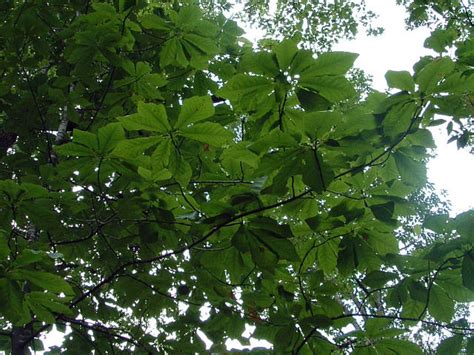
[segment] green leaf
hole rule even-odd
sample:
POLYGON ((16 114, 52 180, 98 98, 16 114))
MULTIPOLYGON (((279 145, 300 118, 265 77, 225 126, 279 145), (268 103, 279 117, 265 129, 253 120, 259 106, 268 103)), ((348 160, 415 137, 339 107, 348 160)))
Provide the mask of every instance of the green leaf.
POLYGON ((424 185, 427 179, 426 174, 426 167, 418 162, 417 162, 401 152, 396 152, 398 153, 393 154, 399 172, 402 180, 406 184, 412 186, 420 186, 424 185))
POLYGON ((392 272, 386 272, 378 270, 376 270, 367 274, 367 275, 362 281, 363 283, 372 288, 379 288, 383 287, 386 283, 397 278, 397 274, 396 274, 392 272))
POLYGON ((73 143, 67 143, 59 146, 54 146, 54 150, 61 155, 67 156, 84 157, 94 157, 96 156, 95 152, 91 149, 82 145, 77 144, 73 143))
POLYGON ((280 224, 275 220, 271 218, 267 217, 257 217, 252 220, 249 226, 250 229, 258 230, 261 229, 268 231, 274 234, 279 238, 289 238, 294 237, 290 228, 287 224, 280 224))
POLYGON ((267 77, 274 77, 278 76, 279 72, 278 64, 275 55, 272 53, 264 51, 257 52, 248 52, 243 55, 240 64, 241 70, 245 72, 249 72, 266 76, 267 77))
POLYGON ((377 353, 387 354, 391 353, 396 354, 404 354, 423 355, 422 349, 417 345, 411 342, 406 340, 392 339, 384 339, 376 343, 377 353))
POLYGON ((364 241, 374 248, 379 254, 383 255, 392 254, 396 254, 399 252, 398 241, 393 234, 389 233, 379 233, 375 230, 368 233, 364 236, 364 241))
POLYGON ((210 96, 204 96, 200 97, 196 96, 185 100, 184 101, 176 123, 174 128, 183 128, 189 125, 189 124, 197 122, 213 116, 215 111, 210 96))
POLYGON ((16 281, 13 281, 6 278, 0 278, 0 313, 6 317, 10 322, 16 323, 20 321, 23 310, 23 295, 21 290, 19 286, 16 281))
POLYGON ((212 55, 218 52, 218 48, 215 44, 215 40, 194 34, 186 34, 183 38, 201 51, 201 52, 205 54, 212 55))
POLYGON ((392 218, 394 212, 395 204, 392 200, 383 204, 371 205, 370 208, 375 218, 381 221, 389 224, 393 224, 395 222, 392 218))
POLYGON ((457 35, 456 30, 452 28, 448 29, 443 29, 439 28, 432 32, 430 37, 425 40, 424 45, 426 48, 430 48, 434 50, 439 53, 443 53, 450 44, 456 39, 457 35))
POLYGON ((457 215, 454 221, 454 226, 457 232, 462 236, 469 239, 469 240, 474 241, 474 210, 470 210, 464 212, 457 215))
POLYGON ((123 117, 119 118, 119 120, 125 129, 130 130, 145 130, 155 132, 159 132, 163 133, 168 132, 171 128, 167 116, 166 111, 163 105, 158 105, 150 103, 146 103, 140 102, 138 105, 138 113, 123 117))
POLYGON ((415 77, 417 83, 418 83, 420 91, 426 93, 424 94, 429 94, 436 91, 436 86, 441 79, 448 74, 454 69, 454 64, 452 60, 448 57, 443 57, 434 60, 423 67, 419 73, 415 77))
POLYGON ((462 263, 462 280, 463 286, 464 286, 472 291, 474 291, 474 253, 470 252, 464 256, 462 263))
POLYGON ((385 75, 386 80, 389 87, 393 88, 397 88, 401 90, 405 90, 411 92, 415 91, 415 83, 411 75, 408 71, 393 71, 389 70, 385 75))
POLYGON ((403 303, 403 309, 402 307, 401 317, 410 318, 418 318, 422 313, 425 308, 425 303, 411 299, 408 299, 407 301, 403 303))
POLYGON ((174 37, 165 42, 160 53, 160 66, 164 68, 171 65, 176 66, 187 67, 189 62, 185 55, 183 47, 179 39, 174 37))
POLYGON ((246 240, 248 244, 252 258, 253 262, 262 269, 273 273, 278 262, 278 254, 270 249, 265 245, 252 233, 246 232, 246 240))
POLYGON ((192 170, 190 164, 174 149, 172 155, 170 158, 169 169, 177 182, 183 187, 188 185, 192 175, 192 170))
POLYGON ((15 265, 15 267, 22 267, 36 263, 43 262, 48 262, 51 260, 49 256, 44 252, 36 250, 30 249, 24 249, 17 257, 14 261, 13 265, 15 265))
POLYGON ((298 261, 299 257, 294 246, 292 242, 287 239, 278 238, 271 234, 263 230, 258 231, 251 231, 257 239, 268 249, 273 253, 280 259, 292 261, 298 261))
POLYGON ((453 275, 440 277, 437 281, 437 284, 442 287, 449 297, 458 302, 470 302, 474 301, 474 292, 463 286, 462 281, 462 275, 460 275, 458 271, 453 275))
POLYGON ((176 25, 184 28, 188 26, 197 24, 200 20, 202 15, 201 9, 197 6, 193 5, 189 5, 187 6, 183 6, 179 11, 179 13, 175 21, 176 25))
POLYGON ((15 273, 20 279, 28 280, 33 284, 43 289, 51 291, 57 293, 63 293, 67 295, 74 295, 74 292, 71 286, 61 277, 57 275, 47 272, 26 270, 22 269, 18 269, 15 273))
POLYGON ((426 228, 430 229, 435 232, 438 233, 444 233, 446 228, 447 228, 447 222, 449 218, 449 214, 438 214, 440 215, 427 216, 424 221, 423 223, 423 227, 426 228))
POLYGON ((443 289, 436 285, 433 285, 430 291, 429 298, 428 312, 437 320, 443 322, 449 323, 454 315, 454 302, 448 296, 443 289))
POLYGON ((139 138, 123 140, 119 142, 112 152, 114 156, 125 159, 136 160, 137 156, 142 156, 145 151, 149 148, 160 143, 163 139, 158 136, 153 136, 151 137, 139 138))
POLYGON ((354 53, 344 52, 327 52, 319 55, 312 65, 311 65, 303 71, 302 76, 313 76, 336 75, 343 75, 352 67, 354 62, 357 58, 358 54, 354 53))
POLYGON ((94 151, 98 151, 98 143, 97 138, 95 134, 89 132, 76 129, 74 129, 73 132, 73 143, 87 147, 94 151))
POLYGON ((287 69, 290 65, 298 50, 297 47, 297 42, 293 40, 289 39, 285 39, 276 45, 273 50, 275 52, 280 69, 283 70, 287 69))
POLYGON ((167 31, 169 30, 169 26, 164 19, 156 15, 152 14, 148 14, 143 16, 139 19, 139 20, 142 26, 146 29, 151 29, 163 31, 167 31))
POLYGON ((342 276, 347 276, 351 274, 358 265, 358 258, 356 246, 354 240, 354 238, 350 237, 344 237, 341 242, 339 246, 339 250, 337 262, 337 268, 339 272, 342 276))
POLYGON ((353 87, 350 83, 345 77, 341 76, 327 76, 309 77, 304 74, 301 78, 299 85, 304 88, 315 91, 325 98, 331 102, 335 103, 352 97, 356 95, 356 92, 353 87))
POLYGON ((190 127, 185 128, 180 130, 180 135, 184 137, 205 143, 214 146, 221 146, 231 142, 233 138, 233 133, 227 130, 219 124, 210 122, 203 123, 195 124, 190 127))
POLYGON ((34 291, 29 293, 25 296, 27 302, 30 308, 35 314, 44 316, 43 320, 47 322, 54 323, 55 321, 54 316, 49 312, 54 312, 54 313, 72 316, 74 311, 65 305, 62 300, 53 294, 34 291))
POLYGON ((267 105, 271 108, 275 100, 269 99, 269 95, 274 92, 274 85, 272 81, 265 77, 257 76, 251 76, 243 74, 237 74, 224 85, 225 86, 217 91, 218 96, 228 99, 239 108, 243 110, 255 110, 259 109, 261 105, 267 105))
POLYGON ((313 189, 316 193, 322 193, 329 185, 333 178, 333 174, 329 167, 324 163, 322 157, 319 152, 314 152, 311 150, 305 153, 305 169, 303 173, 303 182, 313 189))
POLYGON ((108 153, 122 140, 125 139, 125 134, 123 130, 122 125, 118 123, 111 123, 106 126, 99 129, 98 132, 98 140, 99 152, 103 154, 108 153))
POLYGON ((8 236, 6 232, 2 230, 0 230, 0 263, 7 260, 7 259, 10 254, 10 248, 8 244, 8 236))
POLYGON ((340 112, 334 111, 329 111, 327 112, 315 112, 304 114, 303 119, 303 124, 304 132, 309 138, 314 139, 318 139, 326 135, 330 132, 332 128, 339 125, 343 121, 343 117, 340 112))
POLYGON ((339 250, 338 245, 339 247, 339 239, 332 239, 334 240, 329 240, 317 248, 317 256, 319 267, 323 270, 325 274, 330 274, 336 270, 337 262, 337 258, 339 250))
POLYGON ((403 103, 393 106, 384 118, 383 123, 384 132, 391 137, 396 137, 403 133, 407 131, 411 125, 412 120, 415 119, 415 114, 417 107, 414 102, 406 102, 408 103, 403 103))
POLYGON ((474 336, 472 336, 468 338, 466 349, 466 353, 469 354, 473 354, 474 352, 474 336))
POLYGON ((292 325, 291 325, 280 328, 275 335, 275 337, 273 341, 275 347, 275 351, 280 352, 285 352, 291 348, 293 344, 297 337, 294 335, 296 335, 296 331, 294 326, 292 325))
POLYGON ((463 337, 460 335, 454 335, 454 336, 444 339, 440 344, 437 349, 436 355, 448 355, 457 354, 461 351, 463 337))
POLYGON ((317 93, 310 91, 304 89, 298 88, 296 92, 299 101, 301 105, 305 111, 324 111, 328 110, 332 107, 332 103, 317 93))

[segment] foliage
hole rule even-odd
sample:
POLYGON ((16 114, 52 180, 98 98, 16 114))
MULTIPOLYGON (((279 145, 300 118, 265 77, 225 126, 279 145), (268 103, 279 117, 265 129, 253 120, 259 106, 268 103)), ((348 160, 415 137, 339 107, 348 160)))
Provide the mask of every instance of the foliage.
POLYGON ((255 25, 264 30, 269 35, 279 37, 283 36, 287 37, 300 36, 304 39, 304 44, 320 51, 329 48, 340 39, 354 38, 361 27, 366 29, 367 33, 373 35, 380 34, 384 29, 372 26, 372 21, 376 16, 373 12, 366 9, 365 0, 335 1, 320 1, 316 0, 288 1, 283 0, 273 1, 268 0, 252 1, 242 1, 242 10, 239 17, 247 23, 255 25))
POLYGON ((452 123, 468 114, 459 100, 473 95, 472 38, 459 43, 457 57, 424 57, 415 66, 415 73, 389 71, 386 78, 393 94, 374 92, 361 99, 346 75, 358 55, 344 52, 313 53, 300 47, 294 38, 270 43, 256 50, 240 37, 243 33, 236 23, 218 14, 206 18, 198 6, 127 1, 2 3, 0 85, 1 132, 0 187, 0 301, 1 347, 21 355, 28 347, 41 348, 39 337, 53 327, 66 332, 62 346, 48 353, 127 352, 204 353, 203 333, 212 343, 212 352, 223 351, 228 338, 249 344, 243 334, 247 325, 254 325, 253 338, 268 340, 276 353, 421 353, 420 340, 409 336, 419 323, 430 327, 442 339, 438 352, 473 348, 469 315, 455 311, 474 298, 474 210, 450 218, 446 213, 424 213, 413 194, 426 185, 426 160, 434 144, 428 127, 440 122, 433 114, 442 112, 452 123), (400 250, 400 226, 414 216, 422 216, 422 228, 432 236, 416 249, 400 250))
MULTIPOLYGON (((462 0, 397 0, 406 6, 410 14, 407 20, 408 26, 413 28, 423 26, 427 26, 433 30, 430 37, 425 40, 425 47, 432 49, 440 55, 457 59, 457 65, 461 64, 466 69, 471 68, 474 62, 472 53, 474 24, 474 4, 466 3, 462 0)), ((465 90, 462 84, 455 88, 445 88, 445 93, 439 95, 433 100, 431 109, 438 115, 445 115, 453 118, 446 125, 447 132, 450 137, 449 142, 455 141, 459 149, 468 146, 473 150, 474 143, 474 98, 469 94, 469 90, 465 90), (446 107, 452 105, 451 109, 446 107)), ((450 85, 451 79, 447 79, 445 85, 450 85)), ((467 79, 461 75, 461 80, 467 79)), ((458 76, 460 72, 456 70, 458 76)), ((442 124, 442 120, 437 123, 442 124)))
POLYGON ((472 10, 473 12, 472 4, 463 0, 397 0, 397 3, 404 5, 407 8, 409 15, 407 19, 407 24, 411 27, 415 27, 428 26, 433 28, 453 29, 458 35, 469 36, 472 31, 473 23, 472 10))

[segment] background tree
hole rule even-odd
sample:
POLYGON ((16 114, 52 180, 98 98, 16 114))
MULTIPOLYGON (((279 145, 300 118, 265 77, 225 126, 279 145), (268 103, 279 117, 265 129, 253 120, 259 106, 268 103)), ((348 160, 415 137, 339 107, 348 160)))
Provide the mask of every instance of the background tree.
POLYGON ((474 298, 473 210, 450 219, 447 214, 422 211, 413 194, 426 185, 426 160, 434 143, 427 127, 437 123, 433 115, 441 108, 453 121, 461 108, 448 99, 472 94, 472 40, 464 40, 457 57, 424 58, 416 64, 414 77, 407 72, 387 72, 387 80, 394 93, 359 95, 345 75, 358 55, 344 52, 327 52, 318 54, 298 47, 298 40, 268 41, 256 50, 239 36, 244 32, 232 21, 219 14, 204 14, 194 2, 161 4, 136 1, 3 2, 0 42, 2 83, 0 96, 2 151, 0 171, 0 302, 1 346, 18 355, 42 347, 38 337, 52 329, 69 330, 62 345, 49 353, 204 352, 206 347, 197 331, 205 333, 215 351, 223 350, 227 339, 249 340, 242 336, 246 324, 255 326, 252 337, 269 340, 275 352, 320 353, 351 351, 358 353, 420 353, 422 341, 410 335, 417 325, 429 326, 443 339, 437 351, 472 351, 474 341, 468 312, 455 312, 474 298), (406 239, 398 227, 415 218, 433 236, 415 249, 400 249, 406 239))

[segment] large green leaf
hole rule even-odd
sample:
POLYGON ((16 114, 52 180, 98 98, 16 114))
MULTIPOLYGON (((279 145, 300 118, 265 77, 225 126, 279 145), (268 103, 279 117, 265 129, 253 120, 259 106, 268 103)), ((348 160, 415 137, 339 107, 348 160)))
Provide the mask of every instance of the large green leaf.
POLYGON ((293 244, 290 240, 276 237, 272 234, 264 230, 253 230, 252 233, 260 243, 273 253, 280 259, 292 261, 298 261, 299 257, 293 244))
POLYGON ((91 149, 82 145, 77 144, 73 143, 68 143, 61 145, 54 148, 55 151, 62 155, 66 156, 87 157, 95 157, 96 153, 91 149))
POLYGON ((400 152, 394 154, 395 161, 402 180, 402 181, 408 185, 415 186, 422 186, 426 181, 426 167, 413 159, 404 154, 400 152))
POLYGON ((0 278, 0 288, 3 292, 0 292, 0 308, 1 314, 7 318, 10 322, 16 323, 21 322, 22 318, 23 308, 23 295, 21 289, 16 281, 13 281, 6 278, 0 278))
POLYGON ((339 241, 338 239, 332 239, 334 240, 329 240, 317 248, 317 255, 319 266, 326 274, 330 274, 335 270, 337 265, 337 261, 339 241))
POLYGON ((210 122, 206 122, 204 123, 195 124, 190 127, 185 128, 180 130, 180 134, 184 137, 188 138, 205 143, 210 145, 221 146, 232 141, 233 136, 232 132, 227 130, 219 124, 210 122))
POLYGON ((299 85, 304 88, 315 91, 328 100, 334 103, 355 96, 356 92, 353 87, 350 83, 345 77, 341 76, 320 76, 316 77, 303 74, 300 80, 299 85))
POLYGON ((333 174, 331 170, 324 162, 322 157, 320 153, 310 150, 305 153, 305 169, 303 173, 303 181, 316 192, 319 193, 323 192, 329 185, 333 178, 333 174))
POLYGON ((474 253, 470 252, 464 256, 462 263, 462 282, 464 286, 472 291, 474 291, 474 253))
POLYGON ((119 118, 120 122, 126 130, 146 130, 148 131, 165 133, 171 129, 167 116, 166 111, 163 105, 156 105, 156 104, 140 102, 138 105, 138 113, 123 117, 119 118))
POLYGON ((210 117, 214 115, 215 110, 210 97, 209 96, 197 97, 198 96, 184 100, 184 101, 176 123, 174 128, 181 128, 185 127, 190 124, 203 120, 210 117))
POLYGON ((454 315, 454 303, 444 291, 443 289, 434 284, 430 291, 429 298, 428 312, 437 320, 443 322, 449 323, 454 315))
POLYGON ((335 75, 339 75, 344 74, 352 67, 354 62, 357 58, 358 54, 354 53, 344 52, 327 52, 319 55, 315 61, 307 68, 303 71, 302 76, 312 77, 314 76, 335 75))
POLYGON ((439 345, 437 349, 437 355, 445 355, 458 354, 460 350, 461 350, 463 337, 460 335, 454 335, 454 336, 444 339, 439 345))
POLYGON ((135 160, 137 156, 141 156, 147 149, 161 142, 163 138, 156 136, 140 138, 121 140, 117 145, 112 152, 112 155, 122 158, 126 159, 135 160))
POLYGON ((57 293, 63 293, 67 295, 74 295, 74 292, 71 286, 63 278, 58 275, 46 272, 38 271, 34 271, 22 269, 18 269, 15 273, 15 277, 29 281, 33 284, 43 289, 51 291, 57 293))
POLYGON ((420 91, 428 94, 436 90, 436 86, 441 79, 448 74, 454 69, 454 64, 452 60, 448 57, 443 57, 434 60, 423 67, 419 73, 415 77, 415 81, 418 83, 420 91))
POLYGON ((379 220, 389 224, 393 223, 393 221, 392 217, 394 212, 395 204, 393 201, 391 201, 384 203, 370 206, 370 208, 375 218, 379 220))
POLYGON ((286 39, 277 44, 274 48, 274 51, 276 55, 280 69, 284 70, 289 67, 298 51, 297 48, 297 44, 295 40, 286 39))
POLYGON ((269 78, 258 76, 253 76, 242 74, 237 74, 224 85, 224 87, 218 90, 217 94, 222 97, 228 99, 239 108, 243 110, 259 110, 262 106, 266 108, 271 109, 275 101, 270 95, 274 90, 274 84, 269 78))
POLYGON ((299 101, 302 107, 307 111, 324 111, 328 110, 332 107, 332 103, 317 93, 303 89, 299 88, 296 92, 299 101))
POLYGON ((376 346, 377 351, 383 353, 406 354, 422 355, 423 353, 422 349, 417 345, 412 342, 406 340, 392 339, 384 339, 376 343, 378 344, 376 346))
POLYGON ((99 152, 104 154, 110 152, 119 142, 125 138, 125 135, 121 124, 117 123, 111 123, 106 126, 99 129, 98 132, 98 138, 99 152))
POLYGON ((415 88, 415 83, 410 73, 406 71, 393 71, 389 70, 385 75, 386 80, 389 87, 393 88, 397 88, 401 90, 405 90, 411 92, 413 92, 415 88))

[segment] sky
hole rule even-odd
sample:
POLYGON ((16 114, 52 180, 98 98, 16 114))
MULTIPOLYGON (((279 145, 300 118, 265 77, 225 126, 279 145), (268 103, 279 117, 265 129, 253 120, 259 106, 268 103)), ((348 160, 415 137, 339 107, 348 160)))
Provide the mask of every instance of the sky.
MULTIPOLYGON (((387 87, 384 75, 389 70, 407 70, 413 73, 412 67, 422 55, 435 55, 433 51, 424 48, 423 43, 430 33, 426 28, 409 31, 404 28, 404 21, 406 14, 404 8, 395 5, 395 0, 366 0, 369 9, 379 16, 375 23, 385 28, 384 34, 376 37, 368 37, 362 33, 354 41, 341 41, 333 50, 339 50, 360 53, 355 65, 373 76, 373 88, 383 92, 387 87)), ((428 166, 428 179, 434 183, 439 191, 446 190, 452 205, 452 213, 456 214, 474 207, 474 156, 466 150, 457 150, 455 142, 446 145, 448 139, 444 129, 433 129, 432 132, 438 147, 436 152, 437 157, 431 160, 428 166)))

